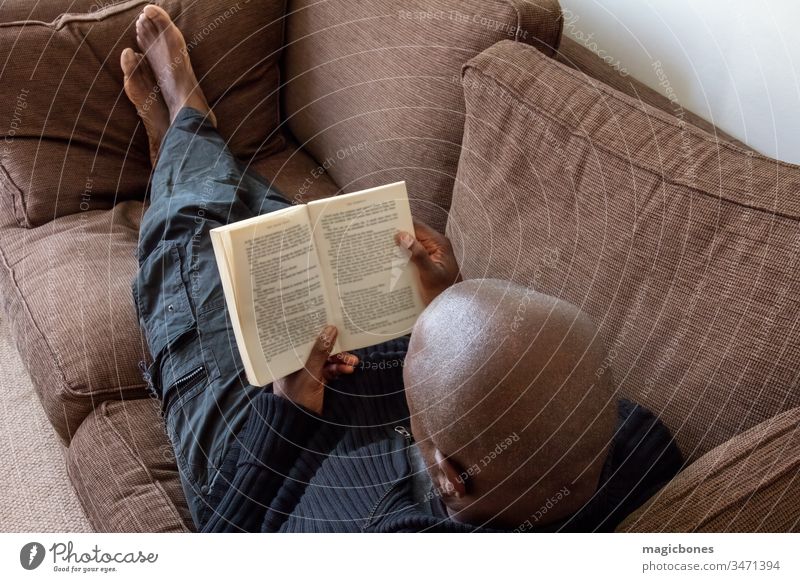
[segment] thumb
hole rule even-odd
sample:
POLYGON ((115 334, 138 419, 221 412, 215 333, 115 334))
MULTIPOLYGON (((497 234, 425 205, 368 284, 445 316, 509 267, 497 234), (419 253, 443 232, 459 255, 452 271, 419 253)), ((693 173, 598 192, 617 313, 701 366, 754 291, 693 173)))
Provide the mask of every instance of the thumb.
POLYGON ((397 244, 406 249, 411 253, 411 261, 423 272, 431 269, 434 265, 425 247, 412 235, 404 231, 399 231, 395 237, 397 244))
POLYGON ((333 349, 338 333, 337 328, 333 325, 327 325, 319 334, 316 339, 306 364, 306 368, 310 373, 315 374, 322 371, 333 349))

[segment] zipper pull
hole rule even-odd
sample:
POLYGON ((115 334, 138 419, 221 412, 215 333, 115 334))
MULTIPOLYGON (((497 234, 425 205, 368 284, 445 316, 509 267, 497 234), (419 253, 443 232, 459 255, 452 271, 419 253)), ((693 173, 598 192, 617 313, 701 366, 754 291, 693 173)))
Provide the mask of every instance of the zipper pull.
POLYGON ((396 432, 401 435, 407 440, 409 441, 413 440, 413 438, 411 434, 404 426, 400 425, 394 428, 395 432, 396 432))

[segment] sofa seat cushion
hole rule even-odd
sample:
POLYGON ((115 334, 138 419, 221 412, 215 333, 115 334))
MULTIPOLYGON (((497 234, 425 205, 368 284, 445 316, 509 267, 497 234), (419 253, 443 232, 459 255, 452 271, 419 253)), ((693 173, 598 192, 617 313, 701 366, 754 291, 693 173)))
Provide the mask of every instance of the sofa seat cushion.
POLYGON ((474 55, 500 40, 509 38, 532 44, 551 55, 559 43, 562 21, 557 0, 530 2, 519 0, 413 0, 408 2, 333 0, 294 0, 289 3, 284 68, 284 107, 287 124, 302 146, 327 167, 333 180, 346 192, 406 179, 413 215, 440 230, 444 230, 460 149, 465 110, 458 76, 462 65, 474 55))
POLYGON ((191 530, 193 526, 180 482, 172 448, 168 440, 159 416, 159 403, 152 398, 130 401, 108 401, 101 404, 83 423, 75 435, 67 455, 68 472, 84 511, 95 530, 101 532, 177 532, 191 530))
POLYGON ((30 229, 10 225, 0 228, 0 248, 3 264, 0 280, 5 310, 9 314, 15 340, 50 420, 63 440, 68 441, 86 415, 104 399, 145 395, 145 389, 138 363, 147 357, 139 330, 131 293, 131 282, 137 267, 135 255, 139 225, 144 206, 140 201, 122 202, 109 211, 91 211, 59 218, 45 225, 30 229))
POLYGON ((649 501, 620 524, 617 531, 638 532, 795 532, 800 530, 800 407, 785 412, 754 427, 710 451, 682 472, 649 501))
POLYGON ((657 109, 594 81, 522 44, 503 41, 470 61, 463 76, 468 118, 448 229, 465 277, 503 277, 573 302, 589 314, 600 327, 608 349, 608 360, 596 374, 613 373, 621 394, 655 411, 672 430, 686 459, 695 459, 739 433, 800 404, 797 370, 800 366, 800 252, 800 167, 772 160, 721 141, 657 109))
POLYGON ((285 136, 286 146, 283 150, 267 157, 257 159, 252 162, 251 167, 267 179, 268 183, 290 201, 298 203, 303 203, 339 194, 340 190, 326 170, 324 165, 317 162, 289 135, 285 136))
MULTIPOLYGON (((149 0, 131 0, 88 7, 79 1, 76 12, 67 12, 48 22, 35 19, 0 23, 0 45, 5 56, 0 76, 0 95, 5 106, 0 110, 0 125, 6 133, 0 148, 0 163, 8 176, 0 184, 0 195, 14 200, 14 216, 20 226, 33 227, 53 219, 88 209, 107 209, 119 201, 144 198, 150 168, 146 136, 134 108, 124 94, 119 58, 125 47, 136 47, 134 20, 149 0)), ((254 0, 232 4, 208 0, 153 0, 167 10, 184 33, 195 71, 219 121, 219 128, 235 153, 244 158, 269 154, 284 147, 279 132, 279 60, 282 43, 284 0, 254 0)))

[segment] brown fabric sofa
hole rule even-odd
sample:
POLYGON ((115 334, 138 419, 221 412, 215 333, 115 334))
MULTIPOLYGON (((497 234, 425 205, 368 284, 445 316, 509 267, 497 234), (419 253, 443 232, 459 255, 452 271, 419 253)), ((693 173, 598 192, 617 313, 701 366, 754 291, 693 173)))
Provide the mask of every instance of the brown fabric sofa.
MULTIPOLYGON (((106 1, 72 0, 35 4, 12 0, 0 11, 0 54, 10 55, 0 74, 0 91, 10 107, 0 115, 0 131, 8 132, 0 146, 0 288, 15 338, 51 422, 66 445, 69 474, 86 513, 97 531, 186 531, 192 528, 156 403, 147 395, 138 364, 148 358, 134 315, 130 291, 139 222, 146 207, 147 144, 132 107, 125 101, 117 64, 120 50, 132 45, 130 24, 145 0, 106 1)), ((582 47, 561 39, 561 15, 557 0, 461 0, 366 1, 252 0, 238 4, 208 0, 162 0, 189 40, 193 61, 235 153, 259 170, 290 199, 308 200, 400 179, 408 180, 414 214, 444 231, 446 225, 461 254, 466 276, 508 276, 528 283, 539 268, 533 250, 511 270, 486 258, 479 247, 518 252, 518 232, 488 233, 464 215, 480 216, 485 204, 508 196, 503 183, 464 190, 469 170, 461 140, 474 138, 460 72, 502 62, 507 92, 525 94, 536 84, 521 73, 527 66, 565 79, 619 99, 620 91, 650 104, 639 113, 660 119, 674 113, 671 103, 631 79, 620 77, 582 47), (522 46, 559 69, 551 72, 522 46)), ((783 401, 768 400, 746 424, 736 417, 740 410, 721 407, 721 419, 707 412, 720 395, 712 392, 685 429, 669 400, 647 400, 689 444, 692 463, 670 487, 623 523, 623 530, 790 530, 798 527, 797 381, 782 386, 783 401), (708 502, 716 483, 748 474, 746 481, 708 502), (710 419, 712 438, 698 438, 710 419)), ((772 317, 782 319, 768 338, 780 370, 797 369, 796 335, 783 310, 772 317)), ((646 341, 630 333, 624 364, 642 377, 654 376, 659 361, 631 357, 646 341)), ((720 349, 695 338, 674 348, 683 358, 706 350, 705 368, 722 364, 720 349)), ((497 166, 507 167, 516 160, 546 164, 548 153, 530 143, 536 157, 520 158, 486 145, 482 153, 497 166)), ((753 400, 780 392, 761 390, 757 381, 770 382, 769 369, 755 368, 737 397, 753 400)), ((669 388, 686 402, 706 388, 695 377, 669 388)), ((599 318, 607 342, 613 350, 626 327, 599 318)), ((688 114, 683 119, 718 139, 727 138, 707 123, 688 114)), ((517 184, 519 197, 536 200, 530 185, 517 184)), ((637 296, 622 294, 616 306, 636 306, 637 296)), ((547 291, 575 300, 575 294, 551 284, 547 291)), ((488 106, 497 112, 514 99, 488 106)), ((534 215, 521 219, 536 228, 534 215)), ((769 305, 754 314, 769 316, 769 305)))
POLYGON ((622 527, 634 531, 780 531, 800 528, 800 390, 798 386, 800 283, 796 268, 800 238, 800 167, 766 158, 672 116, 674 104, 663 111, 628 95, 518 43, 502 41, 469 61, 463 75, 467 117, 457 178, 447 228, 466 278, 495 277, 512 280, 575 303, 597 322, 608 349, 607 359, 595 375, 613 374, 619 394, 656 411, 671 430, 687 461, 687 468, 622 527))

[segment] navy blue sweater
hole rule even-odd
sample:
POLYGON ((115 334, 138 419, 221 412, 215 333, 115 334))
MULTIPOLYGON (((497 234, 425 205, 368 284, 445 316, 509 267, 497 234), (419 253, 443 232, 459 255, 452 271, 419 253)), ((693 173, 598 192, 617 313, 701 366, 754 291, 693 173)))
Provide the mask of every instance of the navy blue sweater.
MULTIPOLYGON (((211 518, 202 526, 202 531, 323 532, 463 532, 488 530, 452 521, 434 495, 429 503, 418 503, 412 494, 408 409, 403 391, 402 368, 408 339, 403 338, 358 353, 362 361, 356 373, 333 383, 326 391, 324 418, 266 391, 253 401, 248 421, 225 459, 224 467, 209 497, 211 518)), ((622 399, 619 403, 619 425, 595 495, 579 512, 560 522, 543 527, 521 528, 527 531, 612 531, 621 520, 645 501, 674 476, 682 465, 681 455, 668 430, 648 410, 622 399)), ((528 516, 520 516, 521 527, 528 516)))

